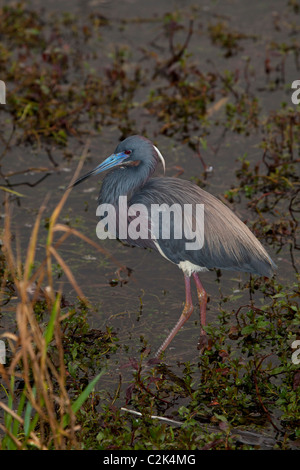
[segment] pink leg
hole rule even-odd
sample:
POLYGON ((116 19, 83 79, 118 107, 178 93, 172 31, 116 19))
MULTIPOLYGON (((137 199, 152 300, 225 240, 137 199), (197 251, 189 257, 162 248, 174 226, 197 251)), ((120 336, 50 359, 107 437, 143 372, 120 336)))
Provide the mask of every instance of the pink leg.
POLYGON ((184 275, 185 282, 186 298, 185 306, 183 311, 177 323, 163 343, 158 350, 155 356, 159 357, 162 353, 168 346, 177 333, 189 318, 193 312, 193 308, 191 295, 191 291, 190 276, 184 275))
POLYGON ((207 336, 205 331, 203 328, 206 324, 206 312, 207 298, 207 294, 199 278, 198 274, 194 271, 193 276, 196 285, 199 303, 200 305, 200 323, 201 321, 200 337, 198 345, 198 349, 203 350, 207 346, 208 342, 207 336))

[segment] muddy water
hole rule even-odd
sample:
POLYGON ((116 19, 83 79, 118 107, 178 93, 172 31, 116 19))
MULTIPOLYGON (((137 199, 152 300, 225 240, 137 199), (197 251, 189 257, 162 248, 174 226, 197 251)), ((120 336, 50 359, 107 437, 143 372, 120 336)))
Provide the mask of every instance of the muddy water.
MULTIPOLYGON (((95 307, 95 312, 89 315, 92 328, 103 328, 107 325, 114 327, 122 345, 127 345, 128 349, 122 348, 122 360, 138 355, 142 336, 154 352, 177 320, 183 307, 184 293, 183 275, 178 268, 165 260, 160 255, 136 248, 125 247, 115 241, 99 242, 114 254, 117 259, 132 270, 132 275, 127 283, 118 283, 113 287, 110 281, 116 277, 114 265, 102 257, 90 246, 71 238, 60 252, 72 270, 83 291, 95 307)), ((223 71, 227 66, 227 60, 221 50, 215 47, 203 32, 201 21, 206 22, 208 18, 230 18, 234 27, 247 33, 260 36, 257 41, 248 41, 245 47, 245 56, 250 56, 253 69, 250 84, 253 93, 258 94, 264 111, 278 108, 281 102, 289 99, 288 90, 282 88, 270 93, 261 89, 267 84, 263 71, 265 52, 261 45, 273 37, 272 12, 280 11, 282 1, 257 2, 253 4, 245 1, 204 2, 160 0, 151 2, 137 1, 51 1, 43 3, 32 0, 27 4, 37 9, 42 8, 44 16, 53 12, 68 11, 83 18, 91 12, 98 10, 111 21, 110 29, 103 32, 102 47, 110 52, 116 44, 126 44, 135 51, 131 61, 138 62, 141 56, 139 47, 147 47, 162 31, 156 20, 168 12, 177 9, 189 9, 192 15, 194 4, 201 13, 197 18, 197 28, 190 45, 195 61, 203 63, 203 71, 211 70, 212 66, 223 71), (122 29, 122 19, 151 18, 153 22, 131 22, 128 27, 122 29)), ((34 188, 22 183, 35 183, 42 176, 34 171, 24 175, 16 175, 11 181, 17 185, 13 188, 25 195, 14 207, 13 215, 15 232, 20 234, 24 253, 38 208, 46 195, 50 195, 44 219, 49 216, 69 183, 77 165, 85 139, 80 143, 70 137, 68 149, 76 155, 69 161, 63 159, 61 149, 52 148, 52 156, 58 163, 58 168, 54 169, 44 148, 35 151, 29 146, 20 146, 10 149, 3 163, 3 172, 20 171, 25 168, 39 166, 49 168, 49 176, 34 188)), ((223 192, 238 183, 234 172, 239 166, 237 159, 247 152, 247 157, 251 162, 260 160, 262 153, 258 146, 262 136, 256 135, 247 136, 230 133, 223 136, 223 129, 217 126, 207 138, 209 145, 203 156, 207 164, 214 168, 205 181, 205 188, 216 196, 222 196, 223 192)), ((60 220, 73 224, 96 241, 96 200, 100 185, 99 179, 95 178, 74 189, 67 201, 60 220)), ((176 174, 174 166, 179 165, 185 170, 181 178, 203 178, 203 166, 191 150, 163 136, 157 135, 154 140, 167 161, 167 176, 176 174)), ((217 322, 220 298, 237 290, 249 277, 245 274, 238 274, 223 271, 220 284, 214 272, 204 273, 201 277, 210 299, 208 306, 208 322, 217 322)), ((199 331, 199 315, 196 307, 193 316, 174 340, 167 354, 168 363, 175 364, 177 360, 196 360, 198 353, 196 348, 199 331)), ((90 154, 85 164, 83 172, 93 168, 114 150, 120 136, 118 129, 110 126, 91 138, 90 154)), ((144 110, 139 110, 136 133, 146 128, 149 137, 154 136, 157 129, 157 121, 144 110)), ((284 251, 278 256, 268 249, 279 267, 278 278, 285 281, 294 274, 284 251)), ((76 301, 76 294, 64 277, 57 282, 64 283, 65 298, 72 303, 76 301)), ((286 63, 286 81, 296 79, 295 63, 291 60, 286 63)), ((234 208, 243 220, 254 217, 244 204, 234 208)), ((249 302, 249 293, 243 290, 242 297, 229 305, 233 309, 249 302)), ((244 68, 244 62, 240 55, 230 58, 230 68, 244 68)), ((43 255, 43 243, 46 237, 46 229, 42 227, 38 257, 43 255)), ((98 63, 99 73, 103 73, 102 64, 98 63)), ((176 39, 180 41, 185 37, 184 33, 176 39)), ((259 304, 264 299, 255 298, 259 304)), ((194 291, 195 306, 198 305, 194 291)))

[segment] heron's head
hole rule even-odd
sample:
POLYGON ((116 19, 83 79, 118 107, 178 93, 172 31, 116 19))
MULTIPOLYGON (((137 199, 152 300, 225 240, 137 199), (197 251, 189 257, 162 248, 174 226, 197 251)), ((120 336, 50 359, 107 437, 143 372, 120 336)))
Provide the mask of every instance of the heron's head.
POLYGON ((73 186, 74 186, 91 176, 96 175, 107 170, 119 167, 127 168, 132 167, 147 166, 154 171, 157 163, 161 162, 165 172, 165 161, 159 150, 153 144, 149 139, 138 135, 134 135, 127 138, 118 144, 115 150, 116 151, 94 169, 85 175, 76 180, 73 186))

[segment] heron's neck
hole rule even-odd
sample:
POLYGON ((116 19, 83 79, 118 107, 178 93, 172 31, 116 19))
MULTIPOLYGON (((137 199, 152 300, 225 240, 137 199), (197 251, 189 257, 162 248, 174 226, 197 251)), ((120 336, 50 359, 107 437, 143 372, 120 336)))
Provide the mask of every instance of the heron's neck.
POLYGON ((114 170, 108 173, 104 179, 102 185, 98 200, 99 204, 103 203, 117 205, 120 196, 127 196, 128 202, 135 192, 142 187, 151 176, 155 170, 155 166, 142 162, 138 167, 127 167, 114 170))

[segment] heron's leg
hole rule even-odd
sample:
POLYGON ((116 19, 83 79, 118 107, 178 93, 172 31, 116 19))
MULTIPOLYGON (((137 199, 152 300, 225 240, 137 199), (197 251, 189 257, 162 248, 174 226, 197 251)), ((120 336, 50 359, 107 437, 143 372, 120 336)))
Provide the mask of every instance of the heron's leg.
POLYGON ((186 297, 185 306, 183 311, 178 321, 166 339, 162 344, 155 355, 158 358, 161 354, 168 346, 177 333, 188 319, 191 315, 193 311, 193 307, 191 293, 191 287, 190 278, 188 275, 184 275, 185 283, 186 297))
POLYGON ((198 349, 202 350, 207 346, 208 342, 206 333, 204 329, 203 328, 206 324, 206 312, 207 298, 207 294, 199 278, 198 274, 194 271, 193 276, 196 285, 199 303, 200 305, 200 324, 201 322, 200 337, 198 347, 198 349))

